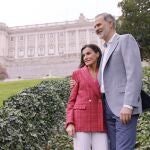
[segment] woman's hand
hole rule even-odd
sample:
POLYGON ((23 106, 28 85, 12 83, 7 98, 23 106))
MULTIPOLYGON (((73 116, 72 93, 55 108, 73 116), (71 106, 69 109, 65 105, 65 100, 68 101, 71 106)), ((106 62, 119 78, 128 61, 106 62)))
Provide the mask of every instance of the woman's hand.
POLYGON ((74 124, 69 124, 66 129, 67 132, 69 136, 74 136, 75 132, 75 128, 74 124))
POLYGON ((74 86, 75 86, 76 82, 75 80, 71 79, 69 83, 70 87, 71 91, 74 86))

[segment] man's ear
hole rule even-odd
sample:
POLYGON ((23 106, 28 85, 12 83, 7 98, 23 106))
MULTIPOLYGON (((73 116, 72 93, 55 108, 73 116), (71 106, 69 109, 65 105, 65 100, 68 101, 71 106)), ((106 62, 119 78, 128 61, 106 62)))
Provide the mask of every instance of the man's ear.
POLYGON ((111 20, 109 23, 111 28, 113 28, 113 22, 111 20))

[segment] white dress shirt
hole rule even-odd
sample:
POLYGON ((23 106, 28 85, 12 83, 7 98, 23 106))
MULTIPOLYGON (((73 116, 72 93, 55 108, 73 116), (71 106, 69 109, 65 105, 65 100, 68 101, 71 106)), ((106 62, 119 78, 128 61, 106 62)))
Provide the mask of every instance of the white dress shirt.
POLYGON ((112 44, 112 43, 114 36, 118 33, 114 33, 114 34, 110 40, 106 43, 105 41, 104 45, 104 49, 103 54, 102 64, 101 68, 102 66, 101 71, 101 92, 104 93, 105 93, 104 84, 103 78, 104 66, 105 62, 106 64, 106 59, 110 48, 112 44))

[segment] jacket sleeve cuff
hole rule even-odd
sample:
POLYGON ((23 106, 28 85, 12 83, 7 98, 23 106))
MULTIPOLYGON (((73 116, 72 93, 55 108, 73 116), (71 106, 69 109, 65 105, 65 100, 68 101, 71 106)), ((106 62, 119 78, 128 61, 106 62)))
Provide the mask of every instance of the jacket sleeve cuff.
POLYGON ((129 105, 124 105, 122 106, 130 109, 133 110, 133 107, 129 105))

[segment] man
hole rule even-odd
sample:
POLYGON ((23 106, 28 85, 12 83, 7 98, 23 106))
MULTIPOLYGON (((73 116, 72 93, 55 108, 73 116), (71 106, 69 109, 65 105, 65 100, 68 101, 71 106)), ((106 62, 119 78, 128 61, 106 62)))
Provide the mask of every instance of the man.
POLYGON ((110 150, 134 150, 136 139, 136 128, 137 124, 138 114, 142 112, 140 94, 142 81, 142 73, 141 64, 140 53, 138 45, 133 36, 129 34, 121 35, 117 35, 115 28, 115 18, 111 14, 103 13, 95 16, 95 23, 94 27, 97 35, 105 41, 105 50, 102 59, 99 71, 98 77, 99 83, 101 87, 101 91, 103 96, 105 113, 107 127, 108 131, 108 135, 110 142, 110 150))

